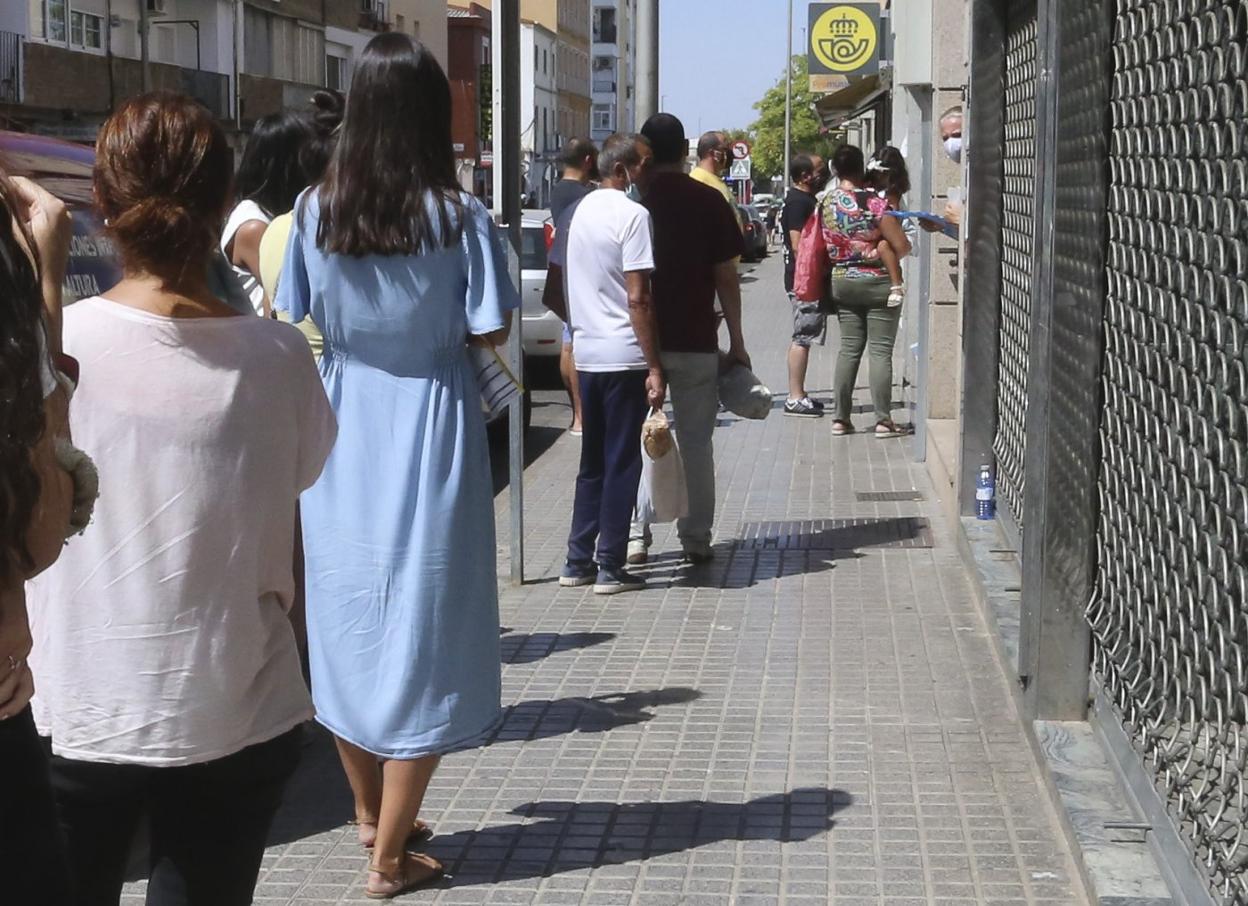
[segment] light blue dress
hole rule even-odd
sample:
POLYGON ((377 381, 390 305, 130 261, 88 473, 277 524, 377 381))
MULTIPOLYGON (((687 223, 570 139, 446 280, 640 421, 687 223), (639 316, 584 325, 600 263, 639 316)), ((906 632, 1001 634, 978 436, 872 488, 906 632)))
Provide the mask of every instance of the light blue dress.
POLYGON ((472 743, 499 720, 501 687, 493 494, 486 433, 478 389, 464 348, 468 334, 485 334, 504 326, 504 313, 521 305, 507 274, 505 256, 489 214, 477 200, 466 194, 463 238, 456 246, 417 255, 352 257, 324 253, 315 246, 319 211, 315 193, 309 193, 287 247, 276 304, 296 322, 308 314, 325 336, 321 375, 339 423, 338 440, 318 483, 302 496, 308 635, 313 697, 319 721, 341 738, 382 757, 406 759, 446 752, 472 743))

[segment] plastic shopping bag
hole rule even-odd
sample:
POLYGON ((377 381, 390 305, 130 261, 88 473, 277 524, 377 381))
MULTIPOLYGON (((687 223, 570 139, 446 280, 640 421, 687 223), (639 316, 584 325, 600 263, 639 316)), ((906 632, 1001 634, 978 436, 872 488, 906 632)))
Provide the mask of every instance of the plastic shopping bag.
POLYGON ((652 429, 649 434, 643 427, 642 448, 643 466, 637 501, 638 518, 648 524, 670 523, 688 515, 688 492, 683 464, 676 435, 661 412, 655 412, 647 420, 646 425, 652 429))
POLYGON ((721 369, 718 381, 718 390, 720 402, 725 408, 742 418, 760 420, 766 418, 773 408, 773 399, 771 390, 748 368, 736 361, 730 361, 721 353, 721 369))
POLYGON ((643 423, 642 436, 643 451, 653 458, 658 459, 664 456, 673 446, 670 425, 665 413, 660 409, 654 409, 643 423))
POLYGON ((807 303, 820 302, 823 298, 828 272, 828 252, 822 228, 822 211, 818 208, 807 221, 802 231, 796 253, 796 259, 793 292, 798 301, 807 303))

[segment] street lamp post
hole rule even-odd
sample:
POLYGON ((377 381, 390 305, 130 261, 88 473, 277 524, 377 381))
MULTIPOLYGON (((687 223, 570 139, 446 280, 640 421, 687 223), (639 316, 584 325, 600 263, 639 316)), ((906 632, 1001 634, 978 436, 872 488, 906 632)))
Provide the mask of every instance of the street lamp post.
POLYGON ((784 139, 784 157, 782 162, 784 186, 788 187, 790 177, 788 172, 791 155, 792 90, 792 64, 793 0, 788 0, 788 12, 786 66, 785 128, 784 139))

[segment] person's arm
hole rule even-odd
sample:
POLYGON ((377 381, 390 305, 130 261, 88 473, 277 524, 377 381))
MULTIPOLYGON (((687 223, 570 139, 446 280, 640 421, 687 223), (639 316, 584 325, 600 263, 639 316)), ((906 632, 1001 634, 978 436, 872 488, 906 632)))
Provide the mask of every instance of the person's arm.
POLYGON ((666 388, 659 352, 657 317, 653 303, 649 270, 625 272, 630 321, 648 367, 646 386, 649 405, 653 408, 661 408, 665 400, 666 388))
POLYGON ((714 266, 714 278, 717 295, 720 301, 728 331, 730 344, 728 355, 748 368, 752 367, 750 357, 746 351, 742 323, 742 304, 739 277, 734 260, 730 259, 714 266))
POLYGON ((510 333, 513 315, 512 311, 509 310, 503 313, 504 326, 500 329, 483 334, 473 336, 489 346, 495 347, 499 347, 506 343, 510 333))
POLYGON ((27 530, 27 549, 33 564, 25 577, 30 578, 46 569, 58 558, 68 535, 75 491, 73 476, 60 465, 56 453, 57 438, 69 438, 68 409, 68 396, 63 388, 58 388, 44 401, 45 429, 42 436, 31 452, 32 463, 40 481, 40 493, 27 530))
POLYGON ((0 721, 12 718, 26 707, 34 693, 33 676, 26 661, 32 648, 32 641, 30 632, 23 583, 19 580, 0 590, 0 721))
POLYGON ((562 321, 567 322, 567 309, 564 288, 562 267, 552 261, 548 266, 542 300, 543 305, 557 316, 562 321))
POLYGON ((27 228, 39 254, 41 292, 43 299, 49 353, 54 357, 62 351, 61 331, 62 289, 67 269, 69 248, 72 238, 72 219, 66 205, 34 182, 22 177, 13 177, 10 182, 15 191, 17 204, 22 208, 14 214, 27 228))
MULTIPOLYGON (((250 272, 259 282, 261 273, 260 262, 260 245, 268 225, 262 220, 248 220, 240 226, 227 246, 226 251, 230 261, 235 266, 250 272)), ((271 301, 266 292, 263 312, 265 317, 271 316, 271 301)))
POLYGON ((907 256, 912 251, 912 246, 903 229, 899 219, 890 215, 879 218, 878 224, 881 234, 897 254, 899 259, 907 256))

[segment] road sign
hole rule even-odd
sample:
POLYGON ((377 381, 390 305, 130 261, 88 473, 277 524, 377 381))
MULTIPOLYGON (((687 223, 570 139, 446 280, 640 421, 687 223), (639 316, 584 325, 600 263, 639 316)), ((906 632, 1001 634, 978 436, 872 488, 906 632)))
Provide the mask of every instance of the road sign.
POLYGON ((740 161, 749 159, 751 151, 751 146, 749 142, 745 140, 737 140, 732 143, 732 151, 734 160, 740 161))
POLYGON ((826 75, 859 76, 877 73, 879 68, 880 34, 880 8, 878 3, 812 3, 809 8, 809 25, 808 66, 812 81, 826 75))
POLYGON ((734 160, 731 167, 729 179, 733 180, 750 180, 752 173, 752 163, 751 158, 747 157, 743 159, 734 160))

